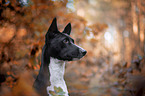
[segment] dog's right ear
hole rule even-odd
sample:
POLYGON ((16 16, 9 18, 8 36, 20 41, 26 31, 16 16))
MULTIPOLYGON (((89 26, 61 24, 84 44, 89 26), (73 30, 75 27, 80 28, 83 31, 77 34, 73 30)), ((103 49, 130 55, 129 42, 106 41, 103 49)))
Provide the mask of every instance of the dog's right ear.
POLYGON ((56 17, 55 17, 52 22, 48 30, 48 32, 57 32, 58 30, 57 26, 57 22, 56 17))
POLYGON ((70 35, 71 31, 71 23, 69 23, 65 28, 63 32, 61 33, 65 33, 69 35, 70 35))

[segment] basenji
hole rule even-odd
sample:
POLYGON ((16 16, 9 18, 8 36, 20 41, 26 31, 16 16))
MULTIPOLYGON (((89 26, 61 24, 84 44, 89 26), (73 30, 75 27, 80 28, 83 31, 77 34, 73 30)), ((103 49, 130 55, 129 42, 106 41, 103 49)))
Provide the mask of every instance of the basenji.
POLYGON ((69 36, 71 32, 71 26, 70 22, 64 29, 63 32, 59 32, 57 26, 57 22, 55 17, 52 22, 48 31, 45 36, 45 44, 43 47, 42 52, 41 65, 38 76, 37 77, 35 81, 33 87, 34 85, 35 90, 41 95, 39 96, 52 96, 50 93, 50 91, 54 91, 54 86, 57 87, 59 87, 63 89, 63 92, 65 92, 65 96, 69 96, 66 84, 64 80, 65 62, 69 61, 78 60, 84 56, 87 52, 87 51, 80 47, 74 44, 74 40, 69 36))

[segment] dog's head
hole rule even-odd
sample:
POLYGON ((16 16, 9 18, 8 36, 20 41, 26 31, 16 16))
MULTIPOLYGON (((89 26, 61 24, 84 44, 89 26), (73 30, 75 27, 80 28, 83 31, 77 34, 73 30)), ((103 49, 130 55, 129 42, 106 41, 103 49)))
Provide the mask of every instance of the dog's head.
POLYGON ((56 18, 54 18, 51 25, 50 24, 50 28, 49 28, 47 33, 45 37, 45 43, 46 45, 49 49, 50 56, 56 58, 60 60, 69 61, 77 60, 83 57, 87 52, 87 51, 80 47, 74 44, 74 40, 69 36, 71 31, 71 24, 69 23, 65 28, 63 32, 59 32, 57 26, 56 18))

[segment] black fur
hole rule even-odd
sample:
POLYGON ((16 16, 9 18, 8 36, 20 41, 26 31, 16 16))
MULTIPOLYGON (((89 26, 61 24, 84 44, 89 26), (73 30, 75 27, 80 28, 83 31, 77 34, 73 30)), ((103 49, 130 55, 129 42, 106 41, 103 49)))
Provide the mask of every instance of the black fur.
POLYGON ((39 73, 34 83, 34 87, 37 92, 42 96, 48 96, 47 93, 46 89, 50 84, 49 79, 50 81, 50 75, 48 66, 49 66, 50 61, 50 57, 56 58, 60 60, 68 61, 72 61, 74 58, 78 58, 79 59, 83 57, 86 53, 86 51, 81 49, 81 48, 74 44, 74 40, 69 36, 71 31, 71 25, 70 23, 67 25, 62 33, 58 31, 56 19, 55 17, 51 24, 49 29, 45 36, 45 44, 42 50, 41 66, 40 69, 39 73))

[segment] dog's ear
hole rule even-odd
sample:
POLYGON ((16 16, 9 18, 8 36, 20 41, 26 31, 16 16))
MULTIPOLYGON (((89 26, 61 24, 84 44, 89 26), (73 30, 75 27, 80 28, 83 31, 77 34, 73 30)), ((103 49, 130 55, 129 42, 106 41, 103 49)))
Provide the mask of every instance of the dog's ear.
POLYGON ((70 35, 71 31, 71 23, 69 23, 65 28, 63 32, 61 33, 65 33, 69 35, 70 35))
POLYGON ((55 36, 53 35, 58 32, 57 23, 57 22, 56 18, 54 18, 45 36, 45 42, 49 42, 47 41, 55 36))
POLYGON ((57 26, 57 22, 56 17, 55 17, 52 22, 48 30, 48 32, 52 32, 50 31, 54 32, 57 32, 58 30, 57 26))

